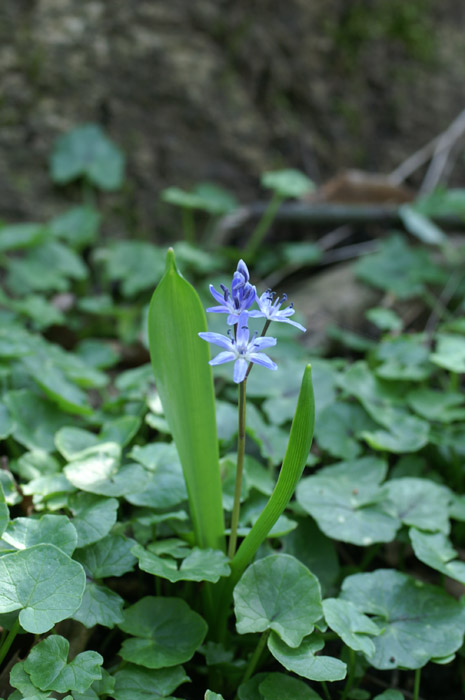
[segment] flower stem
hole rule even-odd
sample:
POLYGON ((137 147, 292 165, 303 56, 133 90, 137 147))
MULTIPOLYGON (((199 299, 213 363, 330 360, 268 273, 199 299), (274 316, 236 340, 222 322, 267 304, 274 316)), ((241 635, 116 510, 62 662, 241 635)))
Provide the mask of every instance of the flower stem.
POLYGON ((189 208, 183 207, 182 210, 182 221, 184 237, 187 243, 194 244, 196 236, 195 233, 195 228, 193 211, 189 208))
POLYGON ((413 700, 419 700, 420 685, 421 675, 421 668, 419 668, 415 670, 414 683, 413 696, 413 700))
POLYGON ((237 531, 239 519, 240 507, 240 501, 242 485, 243 468, 245 449, 245 434, 246 412, 246 377, 239 385, 238 422, 238 443, 237 460, 234 502, 231 520, 231 531, 228 550, 228 556, 232 559, 236 551, 237 537, 237 531))
POLYGON ((19 617, 18 617, 11 628, 5 640, 0 649, 0 664, 2 663, 10 648, 15 638, 18 633, 20 628, 19 617))

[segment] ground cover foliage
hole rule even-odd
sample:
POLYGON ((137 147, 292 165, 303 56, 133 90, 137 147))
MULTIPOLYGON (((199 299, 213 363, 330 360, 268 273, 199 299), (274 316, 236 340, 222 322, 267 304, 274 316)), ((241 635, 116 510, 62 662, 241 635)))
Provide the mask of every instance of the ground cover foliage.
MULTIPOLYGON (((464 496, 465 404, 460 378, 465 370, 464 253, 430 225, 426 204, 404 214, 421 243, 400 233, 387 234, 376 251, 357 262, 356 276, 386 293, 385 304, 367 311, 371 338, 338 332, 339 355, 325 358, 304 348, 298 327, 276 323, 271 332, 279 341, 269 351, 279 370, 255 366, 247 382, 246 448, 238 536, 246 539, 270 500, 285 454, 305 366, 311 361, 316 408, 315 440, 296 492, 232 590, 231 567, 221 535, 215 543, 198 541, 199 521, 208 510, 199 497, 196 511, 180 460, 179 428, 165 412, 149 360, 147 323, 149 298, 165 271, 166 246, 143 240, 102 238, 94 188, 111 191, 124 182, 124 157, 96 127, 87 127, 60 140, 53 155, 50 172, 57 185, 82 178, 85 200, 46 223, 2 224, 0 231, 2 290, 0 302, 0 428, 2 467, 0 474, 0 556, 1 696, 10 700, 60 698, 71 700, 150 700, 160 698, 265 700, 455 698, 463 691, 463 644, 465 631, 464 496), (395 300, 415 302, 421 308, 413 325, 396 310, 395 300)), ((212 185, 187 193, 171 189, 164 200, 181 207, 186 239, 173 245, 176 264, 199 293, 204 308, 212 304, 207 285, 230 281, 240 254, 210 246, 195 244, 196 211, 216 217, 235 208, 234 198, 212 185)), ((237 443, 237 398, 230 365, 220 365, 214 370, 222 508, 228 528, 233 509, 237 443)), ((260 278, 280 265, 284 255, 310 266, 318 261, 318 244, 297 243, 267 251, 262 242, 267 229, 261 224, 250 251, 250 271, 261 294, 260 278)), ((310 185, 293 173, 287 191, 281 177, 264 179, 274 192, 267 215, 287 196, 295 196, 310 185)), ((209 330, 223 333, 224 318, 210 315, 209 330)), ((448 197, 435 194, 440 207, 448 197)))

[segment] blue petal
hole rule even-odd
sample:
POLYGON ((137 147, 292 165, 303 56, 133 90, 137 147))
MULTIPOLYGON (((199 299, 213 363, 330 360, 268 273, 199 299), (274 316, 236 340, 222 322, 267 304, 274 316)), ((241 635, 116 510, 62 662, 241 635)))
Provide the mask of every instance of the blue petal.
POLYGON ((230 311, 224 304, 223 306, 219 306, 211 307, 207 308, 206 311, 212 313, 229 313, 230 311))
POLYGON ((250 353, 248 356, 253 363, 261 365, 271 370, 277 370, 278 368, 277 364, 270 359, 266 354, 260 353, 250 353))
POLYGON ((253 344, 254 350, 260 350, 264 348, 275 346, 277 342, 277 339, 273 337, 260 337, 255 340, 253 344))
POLYGON ((282 319, 275 319, 275 320, 283 322, 288 323, 296 327, 300 330, 304 332, 306 332, 306 328, 297 322, 290 319, 284 318, 280 318, 282 319))
POLYGON ((226 336, 217 333, 209 332, 201 332, 197 334, 203 339, 210 343, 212 343, 231 351, 234 347, 232 340, 226 336))
POLYGON ((239 317, 238 324, 237 332, 236 345, 242 345, 247 344, 249 340, 248 317, 248 312, 242 312, 239 317))
POLYGON ((212 284, 209 287, 210 292, 215 299, 217 301, 221 304, 225 304, 225 300, 224 295, 223 295, 216 291, 212 284))
POLYGON ((226 363, 232 361, 236 359, 236 354, 232 352, 221 352, 214 358, 208 363, 213 366, 226 363))
POLYGON ((234 367, 233 377, 234 383, 240 383, 244 380, 247 370, 248 364, 246 360, 242 358, 236 360, 234 367))

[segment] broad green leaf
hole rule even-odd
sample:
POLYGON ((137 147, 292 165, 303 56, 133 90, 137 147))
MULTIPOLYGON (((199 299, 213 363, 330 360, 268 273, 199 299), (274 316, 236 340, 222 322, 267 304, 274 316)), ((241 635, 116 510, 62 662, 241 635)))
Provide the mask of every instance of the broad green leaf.
POLYGON ((374 428, 375 424, 362 407, 355 403, 338 401, 325 407, 317 416, 315 428, 315 436, 320 447, 336 457, 345 458, 349 460, 358 457, 362 450, 362 446, 358 438, 361 432, 374 428))
POLYGON ((47 301, 44 297, 35 294, 26 297, 20 300, 15 300, 13 308, 16 312, 25 316, 33 322, 33 329, 43 330, 52 325, 62 325, 65 321, 65 315, 55 306, 47 301))
POLYGON ((17 549, 23 550, 37 544, 52 544, 59 548, 66 554, 70 556, 72 555, 77 545, 77 533, 75 528, 67 516, 46 514, 37 519, 30 517, 29 518, 21 517, 12 520, 3 537, 6 542, 17 549))
POLYGON ((81 692, 87 690, 94 681, 100 679, 102 675, 101 668, 104 660, 100 654, 94 651, 85 651, 80 653, 68 663, 69 645, 68 640, 58 634, 53 634, 34 646, 24 664, 24 669, 30 676, 32 683, 43 691, 51 690, 61 693, 71 690, 81 692))
POLYGON ((44 241, 49 235, 49 229, 42 224, 34 223, 19 223, 17 224, 10 224, 0 227, 0 253, 2 254, 12 250, 18 250, 32 247, 44 241))
POLYGON ((72 615, 72 618, 80 622, 86 627, 90 629, 99 624, 109 628, 112 628, 123 620, 123 610, 124 600, 116 593, 106 586, 87 581, 80 608, 72 615))
MULTIPOLYGON (((32 682, 30 676, 25 669, 25 662, 19 662, 14 665, 11 671, 9 679, 10 685, 19 690, 18 700, 25 698, 28 700, 47 700, 50 696, 48 692, 41 692, 32 682)), ((9 696, 9 700, 14 699, 14 694, 9 696)))
POLYGON ((162 191, 161 196, 162 201, 187 209, 202 209, 203 207, 202 198, 196 194, 191 192, 188 192, 178 187, 171 186, 162 191))
POLYGON ((100 540, 108 534, 116 521, 118 506, 118 501, 113 498, 106 498, 91 494, 80 492, 71 496, 69 500, 68 505, 73 515, 73 524, 77 532, 78 538, 77 546, 81 548, 94 543, 100 540))
POLYGON ((445 392, 424 387, 422 387, 408 393, 406 399, 410 407, 418 414, 422 417, 430 421, 438 421, 442 423, 448 423, 465 420, 465 414, 464 395, 458 392, 445 392))
POLYGON ((404 695, 400 691, 392 689, 388 689, 382 693, 375 696, 372 700, 405 700, 404 695))
POLYGON ((321 530, 329 537, 339 540, 363 546, 369 545, 375 542, 390 542, 401 525, 390 504, 386 502, 386 494, 381 484, 386 474, 386 463, 377 457, 365 457, 351 462, 344 462, 322 469, 317 475, 302 479, 297 489, 297 501, 316 521, 321 530))
POLYGON ((294 492, 308 458, 313 438, 315 411, 311 365, 307 365, 303 375, 294 418, 291 428, 288 445, 277 483, 268 502, 249 533, 244 539, 234 557, 231 566, 232 572, 229 582, 229 586, 234 586, 264 540, 284 511, 294 492))
POLYGON ((432 261, 428 252, 422 248, 414 248, 408 245, 405 239, 397 234, 381 242, 379 251, 361 258, 356 265, 356 275, 361 279, 371 285, 389 292, 402 299, 411 298, 422 294, 425 288, 425 282, 439 283, 444 280, 444 272, 432 261))
POLYGON ((15 426, 14 420, 12 418, 6 406, 2 403, 0 406, 0 440, 6 439, 12 432, 15 426))
POLYGON ((89 206, 78 206, 70 209, 52 219, 49 224, 48 227, 52 235, 66 241, 75 249, 80 250, 88 244, 95 242, 97 236, 101 218, 100 212, 96 209, 89 206))
POLYGON ((235 195, 214 183, 208 182, 204 182, 195 186, 193 191, 202 201, 203 205, 203 209, 213 215, 220 215, 230 213, 236 209, 239 205, 235 195))
POLYGON ((411 669, 420 668, 433 658, 446 656, 454 652, 462 645, 465 628, 465 614, 463 606, 441 589, 424 583, 398 571, 390 570, 378 570, 371 573, 356 574, 346 578, 343 583, 341 597, 352 602, 360 612, 374 616, 374 621, 380 629, 380 635, 372 638, 376 652, 368 657, 371 664, 378 669, 406 668, 411 669))
POLYGON ((425 533, 420 531, 415 528, 410 528, 409 534, 413 549, 418 559, 434 569, 464 584, 465 584, 465 562, 457 560, 457 552, 453 547, 448 537, 442 533, 425 533))
POLYGON ((55 444, 57 449, 60 453, 67 461, 71 461, 84 457, 88 454, 89 448, 93 448, 100 443, 96 435, 90 431, 72 426, 66 426, 57 431, 55 438, 55 444))
POLYGON ((346 645, 355 650, 363 652, 366 656, 370 656, 374 654, 375 648, 371 637, 379 635, 380 631, 376 624, 370 618, 358 611, 356 607, 349 601, 333 598, 329 598, 323 601, 323 608, 326 621, 330 628, 340 636, 346 645))
POLYGON ((124 174, 124 156, 120 150, 105 134, 98 124, 86 124, 77 127, 61 136, 57 141, 50 162, 52 180, 59 184, 65 184, 79 177, 86 177, 92 184, 105 190, 112 191, 120 188, 123 182, 124 174))
POLYGON ((366 312, 365 315, 368 320, 375 325, 382 331, 400 331, 403 326, 403 320, 398 314, 391 309, 380 307, 373 307, 366 312))
POLYGON ((260 695, 265 700, 321 700, 321 696, 319 695, 305 683, 288 675, 277 672, 267 674, 258 687, 260 695))
POLYGON ((132 297, 141 292, 152 288, 159 282, 162 276, 164 267, 163 254, 161 249, 150 243, 142 241, 115 241, 105 253, 104 258, 106 269, 106 275, 113 281, 117 281, 121 283, 122 292, 125 297, 132 297))
MULTIPOLYGON (((3 490, 5 501, 8 506, 12 506, 16 505, 22 501, 22 494, 18 493, 17 483, 11 472, 6 470, 0 470, 0 485, 3 490)), ((1 505, 0 510, 1 512, 1 505)))
POLYGON ((261 180, 262 186, 272 190, 284 198, 299 198, 314 191, 315 187, 314 183, 302 172, 294 169, 282 169, 284 170, 266 172, 262 175, 261 180))
POLYGON ((224 700, 223 696, 222 695, 209 690, 208 689, 205 693, 204 700, 224 700))
POLYGON ((318 637, 312 637, 303 640, 301 644, 296 648, 291 648, 286 644, 273 632, 272 632, 268 640, 268 647, 273 656, 288 670, 308 679, 316 681, 335 681, 345 678, 347 670, 346 664, 339 660, 333 657, 317 654, 323 648, 324 644, 323 640, 318 637))
POLYGON ((48 397, 64 411, 75 414, 82 415, 88 415, 92 414, 92 409, 88 402, 86 394, 74 384, 68 381, 63 372, 50 360, 45 361, 39 356, 29 356, 21 360, 34 379, 48 397))
POLYGON ((29 481, 48 474, 57 474, 61 472, 61 466, 57 460, 50 454, 42 450, 34 450, 29 452, 25 452, 16 462, 14 466, 15 473, 19 475, 24 481, 29 481))
POLYGON ((428 479, 421 479, 406 477, 388 480, 385 486, 396 517, 405 524, 429 531, 440 531, 446 534, 450 531, 449 516, 449 506, 451 499, 448 490, 428 479))
POLYGON ((80 257, 71 249, 59 242, 51 241, 32 249, 22 258, 14 258, 9 261, 7 281, 8 288, 18 296, 34 292, 65 291, 69 289, 71 280, 84 280, 88 275, 88 269, 80 257))
POLYGON ((42 477, 38 477, 23 485, 22 488, 24 495, 33 495, 33 501, 37 511, 40 505, 46 502, 49 509, 51 509, 51 499, 58 499, 64 501, 56 507, 63 508, 67 503, 68 495, 76 490, 63 474, 48 474, 42 477))
POLYGON ((239 700, 263 700, 263 696, 259 690, 259 686, 261 682, 265 679, 268 674, 266 673, 258 673, 253 676, 247 681, 239 686, 238 692, 238 696, 239 700))
POLYGON ((123 536, 110 534, 102 539, 82 549, 77 550, 74 557, 82 564, 90 576, 95 579, 101 579, 113 576, 115 577, 120 576, 132 570, 136 561, 131 551, 134 545, 134 541, 123 536))
POLYGON ((101 679, 94 681, 90 687, 83 693, 73 692, 73 700, 97 700, 101 697, 106 698, 113 698, 114 696, 113 692, 115 687, 115 678, 108 673, 103 667, 101 670, 102 675, 101 679))
POLYGON ((138 492, 127 495, 126 500, 135 505, 161 509, 174 507, 188 498, 182 469, 176 449, 173 444, 159 443, 154 443, 141 446, 135 446, 128 456, 140 463, 150 472, 143 488, 138 492))
POLYGON ((196 542, 201 548, 224 549, 224 528, 218 455, 213 384, 208 345, 198 337, 198 332, 207 330, 205 314, 198 296, 189 283, 180 276, 176 269, 173 251, 167 253, 166 271, 152 298, 149 313, 149 334, 151 358, 157 386, 167 420, 171 428, 184 472, 196 542))
POLYGON ((119 454, 117 450, 108 450, 107 446, 120 449, 115 443, 108 443, 100 446, 100 452, 98 449, 86 458, 73 461, 64 468, 64 473, 67 479, 77 488, 94 494, 111 497, 125 496, 131 493, 142 491, 148 480, 147 472, 140 465, 132 463, 119 466, 119 454))
POLYGON ((441 333, 436 335, 437 346, 435 352, 431 354, 430 359, 433 363, 452 372, 459 373, 465 373, 465 337, 454 334, 449 334, 441 333))
POLYGON ((115 689, 112 697, 116 700, 155 700, 158 698, 171 697, 172 692, 189 679, 181 666, 164 669, 147 669, 136 666, 132 664, 127 664, 124 669, 116 672, 115 677, 115 689))
POLYGON ((132 548, 132 552, 139 561, 139 567, 144 571, 167 579, 172 582, 184 580, 189 581, 205 581, 216 582, 223 576, 228 576, 230 572, 229 561, 224 553, 218 550, 194 548, 179 566, 174 558, 165 556, 159 556, 149 549, 144 549, 141 545, 136 545, 132 548))
POLYGON ((55 448, 54 441, 54 434, 69 421, 69 417, 65 415, 49 401, 26 389, 21 389, 5 393, 4 400, 15 423, 12 435, 19 443, 31 450, 42 450, 48 452, 53 452, 55 448))
POLYGON ((9 510, 7 505, 3 488, 2 484, 0 482, 0 538, 7 528, 9 521, 9 510))
POLYGON ((93 338, 85 338, 76 345, 75 351, 80 359, 87 364, 97 369, 106 369, 117 364, 120 358, 120 354, 110 341, 93 338))
POLYGON ((411 334, 386 339, 377 345, 374 356, 378 363, 375 372, 378 377, 389 380, 422 381, 428 378, 431 373, 432 367, 429 361, 429 351, 425 343, 426 337, 422 334, 411 334))
POLYGON ((323 590, 329 589, 335 584, 339 571, 338 557, 334 543, 321 532, 314 521, 307 517, 299 521, 297 529, 285 536, 282 540, 282 552, 294 556, 312 571, 318 579, 323 590), (308 542, 312 543, 310 548, 308 542))
POLYGON ((277 554, 266 557, 255 562, 247 569, 234 589, 234 603, 237 631, 241 634, 274 630, 292 648, 298 647, 304 637, 312 632, 316 621, 322 616, 321 593, 318 580, 305 566, 292 556, 285 554, 277 554))
POLYGON ((22 629, 35 634, 43 634, 52 628, 54 624, 72 615, 80 605, 85 586, 85 573, 81 565, 69 557, 52 544, 41 544, 0 557, 0 613, 20 610, 19 619, 22 629))
POLYGON ((405 204, 398 208, 398 213, 407 231, 424 243, 432 245, 441 245, 448 239, 443 231, 430 219, 419 211, 413 206, 405 204))
POLYGON ((382 430, 362 431, 361 436, 374 450, 392 452, 396 454, 400 454, 408 452, 416 452, 425 446, 429 440, 429 426, 427 422, 416 417, 407 414, 403 411, 393 409, 390 411, 384 411, 382 417, 378 416, 379 422, 384 421, 388 424, 386 430, 382 430))
POLYGON ((262 455, 265 459, 270 460, 272 464, 276 465, 281 464, 286 448, 288 440, 288 433, 276 426, 265 423, 258 409, 251 403, 247 408, 246 431, 258 444, 262 455))
POLYGON ((189 607, 185 601, 179 598, 162 597, 158 598, 146 596, 124 611, 124 620, 119 625, 120 629, 133 637, 124 641, 119 654, 125 660, 149 668, 162 668, 174 666, 189 661, 203 641, 207 631, 207 626, 203 619, 189 607))
POLYGON ((105 422, 103 425, 98 439, 102 442, 114 442, 118 444, 123 448, 129 444, 137 433, 142 422, 138 416, 131 415, 127 415, 105 422))

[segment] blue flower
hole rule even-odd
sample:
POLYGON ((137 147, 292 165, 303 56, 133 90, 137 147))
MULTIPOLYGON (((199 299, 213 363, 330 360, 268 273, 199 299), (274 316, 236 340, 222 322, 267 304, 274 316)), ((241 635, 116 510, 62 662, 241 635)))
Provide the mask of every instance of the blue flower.
POLYGON ((207 308, 207 312, 228 314, 227 323, 233 325, 237 323, 241 314, 252 306, 256 298, 256 288, 249 283, 249 274, 248 269, 244 261, 240 260, 238 264, 232 280, 231 291, 224 285, 220 285, 223 293, 221 295, 211 284, 209 288, 212 295, 220 305, 207 308))
POLYGON ((249 312, 249 316, 256 318, 263 317, 270 321, 274 321, 288 323, 296 327, 303 332, 307 331, 302 325, 288 318, 295 313, 292 303, 284 309, 280 308, 283 303, 287 301, 287 296, 285 293, 281 298, 269 289, 256 299, 260 310, 254 310, 249 312))
POLYGON ((231 329, 227 336, 211 332, 200 332, 199 336, 206 341, 226 349, 210 361, 209 365, 217 365, 233 361, 235 362, 233 376, 234 383, 241 383, 245 378, 249 363, 255 363, 276 371, 277 365, 261 350, 276 345, 276 338, 270 337, 257 337, 256 331, 250 340, 247 322, 249 313, 243 312, 238 319, 236 338, 232 337, 231 329))

